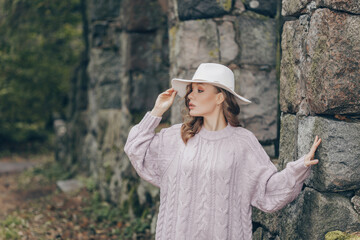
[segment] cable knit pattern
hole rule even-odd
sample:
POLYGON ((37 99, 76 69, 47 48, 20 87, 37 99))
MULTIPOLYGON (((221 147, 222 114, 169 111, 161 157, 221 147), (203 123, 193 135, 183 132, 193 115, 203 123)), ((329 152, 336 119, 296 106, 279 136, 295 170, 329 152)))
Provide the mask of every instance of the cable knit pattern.
POLYGON ((290 161, 282 171, 278 171, 253 133, 242 127, 234 127, 229 124, 223 129, 216 131, 210 131, 203 128, 185 145, 181 138, 181 124, 175 124, 156 133, 155 129, 163 118, 154 116, 148 111, 140 122, 130 129, 124 150, 134 168, 141 178, 160 188, 160 205, 156 228, 156 240, 194 239, 199 240, 252 240, 252 228, 251 215, 253 206, 265 212, 273 212, 279 210, 296 198, 301 191, 304 181, 310 174, 311 166, 305 167, 304 162, 305 155, 294 161, 290 161))

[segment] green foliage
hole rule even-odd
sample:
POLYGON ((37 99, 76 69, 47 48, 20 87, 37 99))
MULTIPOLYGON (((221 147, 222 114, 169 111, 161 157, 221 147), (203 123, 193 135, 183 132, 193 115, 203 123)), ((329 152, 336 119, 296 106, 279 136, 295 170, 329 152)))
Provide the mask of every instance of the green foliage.
POLYGON ((48 131, 52 131, 53 114, 56 113, 65 116, 71 77, 83 51, 81 5, 80 0, 0 0, 0 126, 0 146, 6 144, 14 144, 30 141, 47 141, 48 131))
MULTIPOLYGON (((89 192, 91 192, 91 197, 87 201, 86 207, 83 210, 84 214, 90 219, 94 220, 97 227, 101 226, 103 228, 113 227, 120 224, 123 226, 121 229, 112 229, 117 232, 110 232, 109 234, 122 236, 124 239, 128 239, 132 238, 133 234, 141 235, 142 234, 146 235, 146 232, 149 231, 151 222, 151 215, 145 212, 141 218, 132 219, 129 215, 129 210, 127 206, 121 207, 115 204, 110 203, 106 201, 102 198, 100 193, 94 186, 91 181, 86 185, 89 192)), ((129 202, 125 201, 125 205, 129 202)))
POLYGON ((0 239, 9 239, 14 240, 21 239, 20 235, 18 233, 18 229, 21 227, 27 227, 28 225, 28 223, 23 219, 19 217, 11 215, 8 215, 6 219, 1 222, 0 223, 0 239))

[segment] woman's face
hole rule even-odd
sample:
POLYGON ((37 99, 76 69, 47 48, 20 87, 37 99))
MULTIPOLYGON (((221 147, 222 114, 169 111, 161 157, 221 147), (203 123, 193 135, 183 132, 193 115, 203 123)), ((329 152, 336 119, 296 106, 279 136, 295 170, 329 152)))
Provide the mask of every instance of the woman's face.
POLYGON ((220 95, 222 94, 221 92, 217 93, 217 91, 215 87, 211 84, 207 83, 191 83, 192 85, 192 90, 188 96, 189 100, 189 106, 190 112, 188 113, 192 116, 202 116, 211 114, 217 106, 218 103, 221 103, 220 99, 221 99, 220 95))

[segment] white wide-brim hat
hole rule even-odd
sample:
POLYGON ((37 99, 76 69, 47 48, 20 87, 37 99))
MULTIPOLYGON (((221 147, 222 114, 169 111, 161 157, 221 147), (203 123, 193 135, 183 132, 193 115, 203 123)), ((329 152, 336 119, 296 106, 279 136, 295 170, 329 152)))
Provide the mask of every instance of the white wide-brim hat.
POLYGON ((186 86, 192 82, 200 82, 209 83, 222 88, 228 91, 233 94, 236 98, 238 104, 242 105, 246 105, 252 102, 251 101, 238 94, 234 91, 235 87, 234 73, 231 69, 221 64, 215 63, 201 63, 197 69, 191 80, 187 79, 173 78, 171 81, 172 86, 177 92, 180 97, 184 97, 186 93, 186 86))

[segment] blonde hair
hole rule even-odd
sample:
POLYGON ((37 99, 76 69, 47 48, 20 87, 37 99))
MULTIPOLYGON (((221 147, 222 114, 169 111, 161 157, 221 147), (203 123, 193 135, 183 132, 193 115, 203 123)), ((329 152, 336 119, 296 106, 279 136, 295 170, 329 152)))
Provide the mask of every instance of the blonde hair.
MULTIPOLYGON (((183 115, 183 123, 181 127, 181 136, 185 144, 187 144, 187 141, 197 133, 199 132, 203 124, 203 116, 191 116, 189 113, 189 100, 188 96, 192 90, 192 84, 188 84, 186 87, 186 93, 184 97, 185 101, 185 107, 181 111, 183 115)), ((217 91, 217 93, 221 92, 224 94, 225 98, 221 105, 222 105, 223 112, 226 122, 235 127, 240 126, 242 127, 242 125, 237 117, 240 112, 240 107, 235 98, 237 98, 228 91, 220 87, 213 85, 217 91)))

